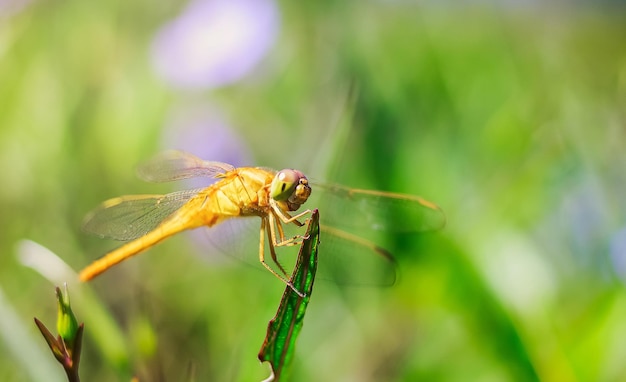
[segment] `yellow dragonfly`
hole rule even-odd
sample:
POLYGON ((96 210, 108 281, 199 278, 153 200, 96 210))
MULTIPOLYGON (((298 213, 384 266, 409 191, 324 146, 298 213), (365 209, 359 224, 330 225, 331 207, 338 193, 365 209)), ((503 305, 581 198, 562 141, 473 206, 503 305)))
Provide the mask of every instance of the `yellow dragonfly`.
MULTIPOLYGON (((312 193, 311 183, 302 172, 292 169, 278 171, 257 167, 236 167, 222 162, 206 161, 183 151, 166 151, 150 160, 139 168, 139 176, 145 180, 155 182, 172 181, 198 177, 212 177, 218 180, 208 187, 174 192, 163 195, 130 195, 111 199, 103 203, 86 217, 83 227, 87 232, 128 242, 93 262, 81 271, 79 276, 82 281, 90 280, 118 263, 143 251, 179 232, 204 226, 211 227, 234 218, 257 217, 261 220, 258 253, 260 264, 299 294, 290 281, 288 273, 278 260, 275 248, 299 245, 303 238, 300 234, 288 235, 284 225, 302 227, 311 210, 298 211, 312 193), (279 270, 273 269, 265 258, 266 240, 272 262, 279 270)), ((333 259, 345 256, 353 264, 375 259, 375 263, 389 269, 395 281, 395 263, 391 254, 370 240, 348 232, 353 227, 366 226, 373 230, 386 230, 390 224, 394 232, 415 232, 438 229, 445 224, 445 216, 438 206, 420 197, 379 191, 354 189, 336 185, 314 184, 317 193, 323 194, 321 201, 329 205, 328 217, 324 223, 325 210, 320 210, 322 241, 341 243, 331 249, 333 259)))

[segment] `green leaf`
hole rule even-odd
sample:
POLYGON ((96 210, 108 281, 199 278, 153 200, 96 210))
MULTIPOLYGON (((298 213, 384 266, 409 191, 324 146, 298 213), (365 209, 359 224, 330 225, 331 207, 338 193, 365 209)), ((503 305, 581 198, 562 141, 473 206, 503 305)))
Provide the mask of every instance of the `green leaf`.
POLYGON ((35 323, 37 327, 38 327, 44 338, 51 350, 53 354, 58 361, 63 364, 65 358, 64 353, 62 347, 54 336, 45 326, 41 321, 36 318, 34 318, 35 323))
POLYGON ((319 240, 319 211, 314 210, 309 221, 306 234, 299 252, 296 264, 290 280, 297 290, 304 293, 306 297, 300 297, 289 285, 285 289, 278 310, 274 318, 269 322, 266 337, 258 356, 261 361, 270 363, 272 370, 272 375, 266 381, 279 381, 293 357, 296 339, 302 327, 304 317, 312 292, 317 265, 317 259, 319 240))

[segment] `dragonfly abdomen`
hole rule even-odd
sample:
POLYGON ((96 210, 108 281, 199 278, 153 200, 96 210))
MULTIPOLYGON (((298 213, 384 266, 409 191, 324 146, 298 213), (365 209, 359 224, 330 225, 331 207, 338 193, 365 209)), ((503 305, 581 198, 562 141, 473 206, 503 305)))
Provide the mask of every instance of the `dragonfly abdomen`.
POLYGON ((211 227, 229 218, 240 216, 250 216, 255 215, 263 217, 269 213, 269 193, 268 188, 275 174, 269 170, 243 167, 224 173, 220 181, 202 190, 190 198, 173 213, 148 233, 125 244, 97 260, 82 270, 79 276, 82 281, 90 280, 114 265, 143 251, 169 237, 184 230, 196 228, 203 226, 211 227))

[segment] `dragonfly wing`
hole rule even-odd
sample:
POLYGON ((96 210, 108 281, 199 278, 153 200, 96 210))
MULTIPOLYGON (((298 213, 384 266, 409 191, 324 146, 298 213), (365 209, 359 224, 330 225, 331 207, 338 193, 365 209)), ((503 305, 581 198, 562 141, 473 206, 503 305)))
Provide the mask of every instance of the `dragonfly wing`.
MULTIPOLYGON (((389 253, 374 243, 337 229, 322 225, 321 228, 317 279, 345 286, 388 286, 394 284, 397 272, 396 263, 389 253)), ((260 220, 256 217, 230 219, 204 231, 210 249, 203 252, 203 256, 217 252, 240 261, 263 272, 268 272, 259 261, 259 238, 260 220)), ((300 245, 276 247, 276 251, 279 262, 289 273, 295 265, 300 245)), ((293 224, 283 225, 286 239, 305 233, 305 227, 298 227, 293 224)), ((274 269, 278 270, 271 260, 269 246, 266 238, 265 249, 265 259, 274 269)))
MULTIPOLYGON (((328 280, 338 285, 359 286, 388 286, 395 284, 397 273, 397 265, 392 255, 378 244, 388 241, 387 233, 420 232, 441 228, 445 223, 445 216, 439 207, 419 197, 374 191, 349 189, 341 186, 316 185, 313 191, 311 203, 307 202, 309 208, 320 207, 321 228, 317 279, 328 280)), ((259 229, 260 225, 258 218, 238 219, 228 220, 208 230, 212 247, 223 253, 233 256, 264 271, 258 260, 259 229)), ((288 270, 292 269, 300 246, 276 248, 279 261, 288 270)), ((304 234, 305 227, 297 227, 293 224, 285 224, 284 229, 286 238, 304 234)), ((265 255, 270 264, 268 245, 266 240, 265 255)))
POLYGON ((119 240, 131 240, 144 235, 155 228, 165 219, 181 207, 192 197, 203 189, 195 189, 175 192, 164 195, 137 195, 125 196, 111 199, 103 203, 97 208, 87 215, 83 224, 83 230, 103 237, 107 237, 119 240))
POLYGON ((213 161, 206 161, 186 152, 174 150, 170 150, 161 153, 140 165, 137 170, 138 176, 142 179, 151 182, 165 182, 186 179, 196 177, 217 177, 235 169, 232 165, 225 163, 213 161))
POLYGON ((321 224, 318 270, 319 279, 330 280, 339 285, 356 286, 390 286, 395 283, 397 272, 397 263, 389 252, 369 240, 356 236, 344 231, 321 224))
POLYGON ((366 235, 366 231, 383 231, 401 233, 413 233, 437 230, 444 226, 446 220, 443 211, 435 204, 417 196, 370 190, 353 189, 337 185, 330 185, 316 184, 312 194, 319 193, 319 205, 321 222, 327 225, 361 235, 366 235))

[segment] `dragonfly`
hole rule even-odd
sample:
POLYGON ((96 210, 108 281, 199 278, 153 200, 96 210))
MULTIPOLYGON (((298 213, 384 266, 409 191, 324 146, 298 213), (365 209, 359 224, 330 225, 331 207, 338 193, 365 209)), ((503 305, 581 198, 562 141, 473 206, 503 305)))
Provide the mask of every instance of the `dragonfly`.
POLYGON ((417 196, 370 190, 354 189, 343 186, 311 183, 301 171, 293 169, 274 170, 261 167, 235 167, 226 163, 203 160, 187 152, 171 150, 159 154, 138 168, 138 175, 146 181, 157 182, 175 181, 199 177, 215 178, 216 182, 203 188, 178 191, 162 195, 127 195, 107 200, 86 216, 82 229, 95 234, 127 242, 91 263, 80 272, 79 277, 82 281, 90 280, 119 263, 146 250, 167 238, 183 231, 201 227, 214 227, 236 218, 253 217, 260 218, 258 257, 262 266, 300 295, 304 296, 291 282, 288 273, 278 260, 276 249, 300 245, 305 236, 288 233, 286 226, 304 227, 312 209, 299 210, 312 194, 314 186, 321 196, 319 200, 329 206, 327 213, 321 209, 320 216, 328 215, 326 220, 322 219, 321 230, 322 243, 338 243, 333 258, 345 256, 351 262, 348 267, 374 259, 374 265, 387 268, 395 281, 395 259, 389 252, 369 239, 350 232, 364 225, 373 231, 390 229, 396 232, 419 232, 441 228, 445 223, 445 215, 437 205, 417 196), (266 242, 272 263, 266 259, 266 242))

